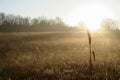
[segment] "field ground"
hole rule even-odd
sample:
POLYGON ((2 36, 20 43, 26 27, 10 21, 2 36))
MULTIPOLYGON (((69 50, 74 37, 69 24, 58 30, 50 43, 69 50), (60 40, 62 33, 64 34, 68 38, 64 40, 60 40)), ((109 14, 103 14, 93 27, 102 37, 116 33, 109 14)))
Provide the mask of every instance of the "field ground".
MULTIPOLYGON (((41 32, 43 33, 37 32, 20 32, 18 33, 0 33, 0 80, 90 80, 90 76, 89 71, 90 73, 89 62, 89 51, 88 38, 86 33, 82 32, 41 32)), ((94 51, 96 56, 96 60, 92 62, 93 66, 93 79, 96 80, 120 80, 120 36, 119 34, 105 33, 94 33, 96 32, 92 33, 92 48, 94 51)))

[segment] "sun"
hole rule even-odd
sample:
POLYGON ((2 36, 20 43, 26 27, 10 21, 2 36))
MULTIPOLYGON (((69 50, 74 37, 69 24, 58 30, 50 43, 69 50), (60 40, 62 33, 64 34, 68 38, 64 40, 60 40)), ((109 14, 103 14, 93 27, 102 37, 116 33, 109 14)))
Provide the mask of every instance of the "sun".
POLYGON ((111 10, 109 10, 106 6, 99 4, 85 4, 87 5, 83 5, 79 6, 74 10, 70 13, 68 17, 69 17, 67 21, 67 23, 73 26, 78 24, 80 22, 84 22, 85 25, 87 29, 92 30, 96 30, 100 28, 100 24, 103 19, 110 18, 114 18, 115 17, 113 13, 112 14, 111 10))

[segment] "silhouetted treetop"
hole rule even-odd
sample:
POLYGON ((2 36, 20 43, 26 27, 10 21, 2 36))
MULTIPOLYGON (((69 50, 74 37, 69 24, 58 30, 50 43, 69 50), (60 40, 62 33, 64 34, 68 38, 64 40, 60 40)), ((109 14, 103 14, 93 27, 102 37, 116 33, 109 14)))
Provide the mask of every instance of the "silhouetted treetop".
MULTIPOLYGON (((25 32, 29 31, 27 32, 33 31, 31 32, 38 31, 71 31, 76 30, 80 31, 85 29, 84 23, 79 22, 81 23, 78 26, 74 27, 73 27, 66 25, 66 23, 62 21, 63 20, 59 17, 54 18, 56 19, 48 19, 48 18, 43 16, 41 17, 33 18, 27 17, 23 17, 19 15, 10 14, 0 13, 0 32, 21 32, 23 31, 25 32)), ((119 30, 120 26, 119 22, 115 20, 110 19, 106 19, 104 20, 103 20, 101 24, 103 30, 104 29, 109 30, 113 29, 111 30, 117 30, 115 29, 119 30)))

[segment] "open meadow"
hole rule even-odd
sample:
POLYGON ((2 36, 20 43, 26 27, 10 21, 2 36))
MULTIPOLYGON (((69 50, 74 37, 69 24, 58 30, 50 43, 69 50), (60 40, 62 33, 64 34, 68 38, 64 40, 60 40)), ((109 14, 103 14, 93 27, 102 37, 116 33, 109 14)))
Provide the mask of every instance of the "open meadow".
MULTIPOLYGON (((21 32, 17 33, 13 32, 14 33, 0 33, 0 80, 90 80, 89 55, 89 51, 88 38, 86 32, 21 32)), ((92 64, 93 72, 93 79, 96 80, 120 80, 120 35, 113 33, 108 32, 104 33, 100 32, 99 33, 93 32, 92 34, 91 32, 92 40, 92 49, 94 50, 96 59, 94 60, 92 64)))
POLYGON ((120 0, 0 0, 0 80, 120 80, 120 0))

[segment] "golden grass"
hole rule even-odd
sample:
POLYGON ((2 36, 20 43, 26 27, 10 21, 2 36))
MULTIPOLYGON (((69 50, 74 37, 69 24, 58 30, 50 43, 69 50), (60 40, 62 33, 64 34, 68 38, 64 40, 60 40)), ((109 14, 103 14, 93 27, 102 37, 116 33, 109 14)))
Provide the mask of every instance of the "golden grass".
MULTIPOLYGON (((1 33, 0 36, 0 65, 1 63, 0 70, 1 75, 2 73, 1 79, 8 78, 12 79, 13 80, 24 80, 22 79, 31 80, 51 80, 59 80, 57 79, 68 80, 72 79, 79 80, 88 80, 90 79, 89 70, 89 48, 88 41, 86 33, 74 32, 58 32, 52 33, 49 32, 45 33, 12 33, 8 34, 8 33, 5 34, 1 33)), ((97 80, 105 80, 106 78, 106 72, 107 74, 108 80, 116 80, 120 78, 120 53, 119 55, 120 49, 120 38, 113 35, 109 35, 107 34, 101 35, 104 33, 92 33, 92 39, 93 43, 92 44, 92 48, 94 49, 96 56, 96 65, 95 63, 96 68, 94 71, 93 79, 94 78, 97 80)))

